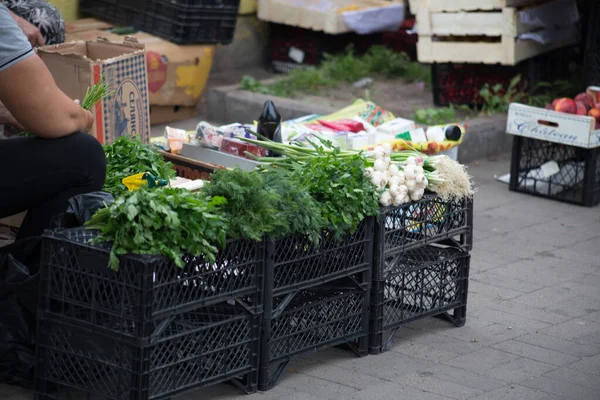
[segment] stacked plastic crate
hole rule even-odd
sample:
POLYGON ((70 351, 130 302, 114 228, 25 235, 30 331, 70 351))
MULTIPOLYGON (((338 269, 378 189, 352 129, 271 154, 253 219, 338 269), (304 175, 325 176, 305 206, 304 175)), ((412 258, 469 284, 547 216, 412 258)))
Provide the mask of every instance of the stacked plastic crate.
POLYGON ((54 231, 44 237, 41 276, 41 297, 38 319, 36 366, 36 392, 39 399, 68 399, 73 389, 101 396, 106 399, 143 400, 165 398, 190 389, 231 380, 247 392, 257 391, 258 359, 264 264, 264 248, 261 242, 229 241, 225 250, 218 254, 215 263, 200 257, 185 257, 185 268, 179 268, 167 258, 160 256, 121 256, 119 272, 109 269, 110 247, 86 244, 96 233, 79 229, 54 231))
POLYGON ((470 251, 472 247, 473 221, 473 204, 471 200, 455 201, 444 201, 433 195, 426 195, 422 200, 402 206, 382 209, 379 221, 376 225, 371 303, 369 353, 378 354, 391 347, 394 334, 400 326, 419 319, 432 316, 445 316, 457 326, 465 325, 470 261, 470 251))
POLYGON ((369 307, 373 248, 373 218, 367 218, 353 235, 337 238, 327 232, 323 233, 317 245, 306 237, 289 237, 266 241, 266 256, 264 302, 264 315, 262 327, 259 384, 259 390, 267 391, 274 386, 289 361, 295 357, 338 345, 349 345, 360 357, 368 354, 369 307))

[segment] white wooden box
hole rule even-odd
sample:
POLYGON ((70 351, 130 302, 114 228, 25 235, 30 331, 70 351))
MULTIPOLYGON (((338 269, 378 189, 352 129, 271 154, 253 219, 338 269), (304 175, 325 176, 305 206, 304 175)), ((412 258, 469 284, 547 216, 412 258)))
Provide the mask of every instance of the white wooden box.
POLYGON ((541 108, 533 107, 517 103, 512 103, 509 107, 506 131, 509 134, 569 145, 584 148, 595 148, 600 147, 600 129, 595 130, 595 119, 587 116, 582 116, 558 112, 541 108))
POLYGON ((507 36, 501 36, 498 40, 482 41, 438 40, 430 36, 420 36, 417 44, 418 60, 423 63, 474 63, 515 65, 522 61, 550 51, 577 43, 577 36, 548 44, 541 44, 532 40, 519 41, 515 37, 507 36))
POLYGON ((309 29, 317 31, 322 31, 329 34, 338 34, 350 32, 350 28, 346 24, 342 15, 343 10, 350 11, 350 7, 368 8, 383 7, 389 6, 395 4, 402 4, 404 0, 395 0, 391 1, 381 0, 259 0, 258 7, 258 18, 261 20, 309 29))

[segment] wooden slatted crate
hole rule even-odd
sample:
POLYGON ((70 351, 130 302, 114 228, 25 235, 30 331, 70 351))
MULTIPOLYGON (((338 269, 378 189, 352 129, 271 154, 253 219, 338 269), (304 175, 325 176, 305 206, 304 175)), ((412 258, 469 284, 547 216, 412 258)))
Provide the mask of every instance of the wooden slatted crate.
POLYGON ((532 40, 517 40, 518 35, 539 29, 521 23, 520 9, 513 7, 505 7, 488 11, 487 7, 498 7, 502 5, 521 5, 534 3, 530 0, 474 0, 450 1, 424 0, 417 14, 417 21, 419 33, 419 41, 417 45, 419 61, 427 63, 440 62, 515 65, 520 62, 546 52, 576 43, 577 33, 574 27, 564 29, 560 35, 561 39, 547 44, 542 44, 532 40), (470 9, 479 8, 474 11, 465 11, 460 8, 470 9))

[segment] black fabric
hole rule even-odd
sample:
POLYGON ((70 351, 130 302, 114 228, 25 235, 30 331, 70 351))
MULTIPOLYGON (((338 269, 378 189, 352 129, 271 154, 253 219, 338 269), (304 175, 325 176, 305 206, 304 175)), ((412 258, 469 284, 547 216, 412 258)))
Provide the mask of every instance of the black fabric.
POLYGON ((41 254, 41 238, 34 237, 0 248, 0 383, 10 383, 28 386, 32 385, 35 363, 35 345, 36 319, 39 285, 38 279, 41 254))
POLYGON ((50 227, 51 217, 66 212, 71 196, 99 191, 104 186, 106 163, 102 145, 92 136, 83 132, 58 139, 43 139, 36 137, 21 137, 12 139, 0 140, 0 170, 5 172, 0 180, 0 219, 27 210, 27 214, 17 236, 17 241, 27 237, 41 235, 46 228, 50 227))
POLYGON ((58 9, 53 5, 43 0, 4 0, 3 2, 6 7, 14 13, 37 27, 44 38, 47 45, 64 43, 65 38, 65 26, 64 21, 58 9))
POLYGON ((100 209, 111 204, 114 200, 114 198, 110 193, 99 191, 75 196, 70 199, 68 207, 65 213, 54 216, 51 223, 51 229, 57 229, 59 228, 68 229, 80 227, 90 220, 95 213, 100 209))

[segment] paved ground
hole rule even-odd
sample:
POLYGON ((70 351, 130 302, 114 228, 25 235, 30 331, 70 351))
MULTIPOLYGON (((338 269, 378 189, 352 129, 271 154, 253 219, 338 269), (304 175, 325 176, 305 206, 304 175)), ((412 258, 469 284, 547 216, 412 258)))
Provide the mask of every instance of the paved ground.
MULTIPOLYGON (((472 256, 469 302, 466 327, 456 328, 439 319, 429 319, 403 328, 397 333, 392 350, 384 354, 359 359, 340 349, 325 350, 292 363, 277 387, 268 392, 248 396, 242 395, 233 387, 221 385, 182 396, 182 400, 218 399, 223 400, 284 400, 353 399, 383 400, 402 399, 432 400, 453 399, 569 399, 600 400, 600 207, 588 209, 509 192, 507 186, 494 180, 494 175, 508 172, 508 157, 501 157, 496 160, 473 164, 470 169, 479 187, 475 203, 475 244, 472 256)), ((31 395, 18 389, 0 386, 0 399, 27 400, 31 395)))

